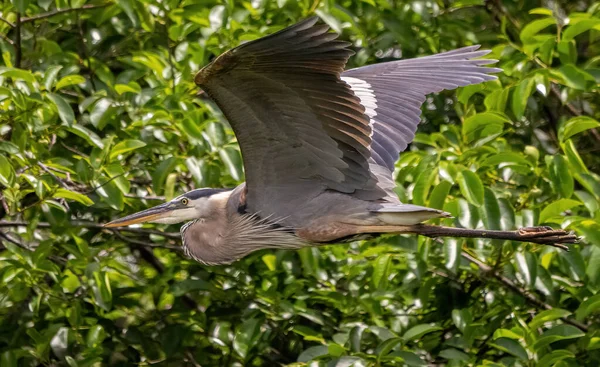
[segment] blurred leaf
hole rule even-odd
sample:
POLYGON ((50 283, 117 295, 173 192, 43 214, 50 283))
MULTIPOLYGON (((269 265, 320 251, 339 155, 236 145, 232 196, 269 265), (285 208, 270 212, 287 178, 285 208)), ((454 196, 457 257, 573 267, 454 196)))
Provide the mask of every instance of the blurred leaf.
POLYGON ((146 143, 138 140, 130 139, 129 140, 125 140, 118 143, 111 149, 110 154, 110 158, 111 160, 121 155, 126 153, 140 148, 146 146, 146 143))
POLYGON ((574 181, 569 170, 568 163, 565 158, 561 155, 555 155, 553 158, 552 164, 550 165, 549 176, 551 180, 553 188, 558 192, 561 197, 566 199, 571 197, 573 193, 574 189, 574 181))
POLYGON ((152 175, 152 184, 156 193, 162 193, 167 178, 170 173, 174 170, 176 165, 177 165, 177 161, 175 157, 169 157, 161 162, 156 168, 152 175))
POLYGON ((466 119, 462 126, 462 133, 468 143, 480 146, 494 139, 503 132, 504 124, 509 122, 509 120, 501 114, 493 112, 487 112, 483 113, 480 113, 466 119))
POLYGON ((85 79, 83 76, 77 75, 70 75, 62 78, 57 82, 55 86, 55 90, 59 90, 66 87, 73 85, 75 85, 85 83, 85 79))
POLYGON ((491 343, 492 346, 498 349, 508 353, 520 359, 521 360, 525 361, 529 360, 528 354, 521 344, 517 341, 509 338, 501 337, 502 338, 495 339, 493 343, 491 343))
POLYGON ((591 297, 590 297, 581 303, 579 307, 575 313, 577 320, 582 321, 591 314, 595 312, 600 311, 600 294, 597 294, 591 297))
POLYGON ((56 94, 51 93, 47 93, 48 98, 54 103, 57 108, 60 119, 66 124, 69 125, 73 124, 75 122, 75 118, 74 113, 70 105, 60 96, 56 94))
POLYGON ((570 24, 564 31, 561 38, 565 41, 570 41, 580 34, 593 29, 600 30, 600 19, 584 19, 577 22, 570 24))
POLYGON ((308 362, 322 356, 328 355, 329 351, 327 346, 321 346, 323 345, 319 346, 316 346, 310 347, 304 350, 298 357, 297 361, 300 362, 308 362))
POLYGON ((572 339, 583 337, 585 334, 577 328, 571 325, 561 324, 562 325, 557 325, 543 333, 534 344, 533 347, 536 351, 538 351, 551 344, 557 341, 572 339))
POLYGON ((540 214, 539 223, 544 223, 548 220, 554 217, 560 216, 566 211, 583 204, 578 201, 567 199, 561 199, 554 202, 544 207, 544 208, 540 214))
POLYGON ((554 17, 548 17, 536 20, 535 20, 525 25, 520 34, 521 41, 524 43, 529 43, 535 41, 534 37, 542 30, 552 25, 556 24, 556 21, 554 17))
POLYGON ((472 204, 478 206, 482 206, 484 203, 484 188, 482 183, 479 177, 473 172, 468 170, 463 170, 460 174, 458 178, 458 182, 462 195, 472 204))
POLYGON ((58 189, 54 194, 53 197, 58 198, 63 198, 76 201, 87 206, 93 205, 95 203, 85 195, 77 192, 71 191, 64 189, 60 188, 62 189, 58 189))
POLYGON ((15 173, 13 168, 8 159, 1 155, 0 156, 0 184, 7 186, 12 186, 15 180, 15 173))
POLYGON ((569 311, 557 308, 552 309, 543 311, 537 314, 529 323, 529 327, 532 329, 536 329, 542 326, 546 323, 552 321, 571 315, 569 311))
POLYGON ((513 89, 512 94, 512 100, 511 104, 512 110, 515 115, 516 119, 521 119, 527 106, 527 102, 533 90, 534 84, 534 78, 528 78, 523 80, 513 89))
POLYGON ((570 119, 566 122, 562 131, 561 138, 562 141, 569 139, 573 136, 584 131, 600 127, 600 123, 594 119, 586 116, 579 116, 570 119))
POLYGON ((233 348, 242 358, 246 358, 247 355, 250 349, 254 347, 260 336, 260 330, 261 324, 260 320, 256 319, 249 319, 242 323, 237 331, 233 341, 233 348))
POLYGON ((426 334, 437 331, 442 330, 442 328, 438 326, 434 325, 426 324, 421 324, 413 327, 408 330, 404 333, 403 338, 406 341, 410 341, 415 340, 420 338, 426 334))

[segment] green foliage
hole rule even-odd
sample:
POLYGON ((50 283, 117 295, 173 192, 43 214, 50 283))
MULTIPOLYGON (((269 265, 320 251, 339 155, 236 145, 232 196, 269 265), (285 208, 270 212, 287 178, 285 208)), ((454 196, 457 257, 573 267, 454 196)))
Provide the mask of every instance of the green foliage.
POLYGON ((318 1, 190 1, 118 0, 111 2, 16 0, 0 4, 0 48, 4 65, 0 67, 0 243, 0 366, 200 365, 385 366, 444 364, 450 366, 597 366, 600 362, 600 132, 600 52, 600 3, 556 1, 549 10, 534 1, 318 1), (367 242, 290 251, 259 252, 230 266, 204 267, 182 256, 175 227, 150 226, 130 232, 109 231, 98 226, 125 211, 132 212, 196 187, 232 187, 243 180, 242 162, 233 134, 220 112, 193 84, 193 73, 228 48, 275 31, 315 12, 356 48, 350 67, 402 57, 409 58, 478 43, 490 49, 504 71, 496 81, 430 96, 424 107, 423 121, 414 143, 397 164, 398 192, 402 200, 446 210, 456 217, 437 222, 471 228, 509 229, 543 224, 574 230, 585 239, 566 253, 554 248, 499 241, 446 239, 443 243, 424 238, 390 236, 367 242))

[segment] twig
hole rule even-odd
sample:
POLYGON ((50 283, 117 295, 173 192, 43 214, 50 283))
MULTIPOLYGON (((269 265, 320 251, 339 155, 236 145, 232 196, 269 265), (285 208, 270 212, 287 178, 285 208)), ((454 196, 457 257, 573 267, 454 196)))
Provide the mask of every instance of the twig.
POLYGON ((11 27, 11 28, 15 28, 16 26, 15 24, 9 21, 3 17, 0 16, 0 21, 4 22, 5 23, 11 27))
MULTIPOLYGON (((181 240, 181 237, 179 233, 167 232, 163 232, 156 230, 137 228, 121 227, 111 228, 107 228, 100 224, 82 221, 74 221, 70 223, 73 227, 77 227, 97 229, 108 230, 114 232, 127 232, 148 235, 157 235, 176 240, 181 240)), ((25 227, 29 225, 29 223, 24 221, 0 221, 0 228, 13 227, 25 227)), ((37 228, 51 228, 52 224, 45 222, 36 223, 37 228)))
POLYGON ((32 251, 31 247, 27 245, 13 239, 9 237, 6 233, 0 232, 0 238, 2 238, 11 243, 19 247, 29 251, 32 251))
POLYGON ((70 190, 70 188, 62 179, 57 176, 46 166, 42 163, 41 162, 37 162, 37 164, 43 171, 47 173, 55 179, 60 186, 67 190, 70 190))
POLYGON ((58 15, 70 12, 74 12, 94 9, 103 8, 112 4, 107 3, 106 4, 94 5, 85 5, 81 7, 77 8, 56 9, 56 10, 45 13, 39 14, 38 15, 22 19, 21 22, 24 23, 34 22, 35 21, 44 19, 58 15))
POLYGON ((182 250, 181 246, 163 245, 156 244, 143 242, 132 238, 130 238, 124 235, 118 231, 112 231, 115 235, 118 238, 125 242, 139 246, 141 246, 153 248, 164 248, 173 250, 180 251, 182 250))
MULTIPOLYGON (((549 310, 553 309, 553 307, 539 299, 529 292, 516 284, 510 279, 498 273, 490 266, 478 259, 463 251, 462 256, 469 261, 475 264, 483 272, 490 275, 499 281, 509 289, 525 298, 528 302, 538 307, 549 310)), ((584 324, 566 317, 561 317, 561 320, 578 328, 583 331, 588 332, 588 327, 584 324)))
POLYGON ((4 34, 0 34, 0 38, 2 39, 11 45, 15 45, 14 41, 9 38, 5 35, 4 34))

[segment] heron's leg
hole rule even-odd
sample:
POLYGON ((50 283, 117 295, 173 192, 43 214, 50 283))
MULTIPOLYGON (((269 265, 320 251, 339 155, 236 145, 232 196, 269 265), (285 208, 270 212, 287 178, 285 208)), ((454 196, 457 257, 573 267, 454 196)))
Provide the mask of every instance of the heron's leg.
POLYGON ((569 249, 564 244, 578 243, 578 238, 573 232, 569 232, 562 230, 556 230, 549 227, 527 227, 514 231, 508 231, 477 229, 470 229, 420 224, 409 226, 358 226, 357 230, 361 233, 406 233, 422 235, 433 238, 442 237, 483 238, 509 240, 534 243, 548 245, 567 250, 569 249))
POLYGON ((561 229, 557 230, 545 226, 541 227, 527 227, 512 231, 472 229, 458 228, 420 224, 415 226, 410 232, 434 238, 437 237, 452 237, 483 238, 509 240, 534 243, 548 245, 560 248, 567 251, 569 247, 563 244, 578 243, 578 237, 572 232, 568 232, 561 229))

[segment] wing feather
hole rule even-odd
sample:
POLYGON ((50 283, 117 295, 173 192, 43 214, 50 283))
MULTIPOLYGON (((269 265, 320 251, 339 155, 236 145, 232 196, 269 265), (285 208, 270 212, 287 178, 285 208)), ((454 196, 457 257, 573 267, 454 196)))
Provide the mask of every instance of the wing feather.
POLYGON ((317 18, 311 18, 272 35, 244 44, 221 55, 196 75, 195 80, 218 105, 229 121, 237 137, 242 153, 247 183, 247 208, 254 212, 282 217, 293 215, 297 207, 294 203, 324 190, 334 190, 350 194, 358 190, 369 192, 375 198, 384 196, 385 192, 378 188, 376 179, 369 169, 372 128, 364 107, 349 85, 339 78, 348 59, 354 53, 348 48, 349 43, 337 40, 326 25, 316 25, 317 18))

